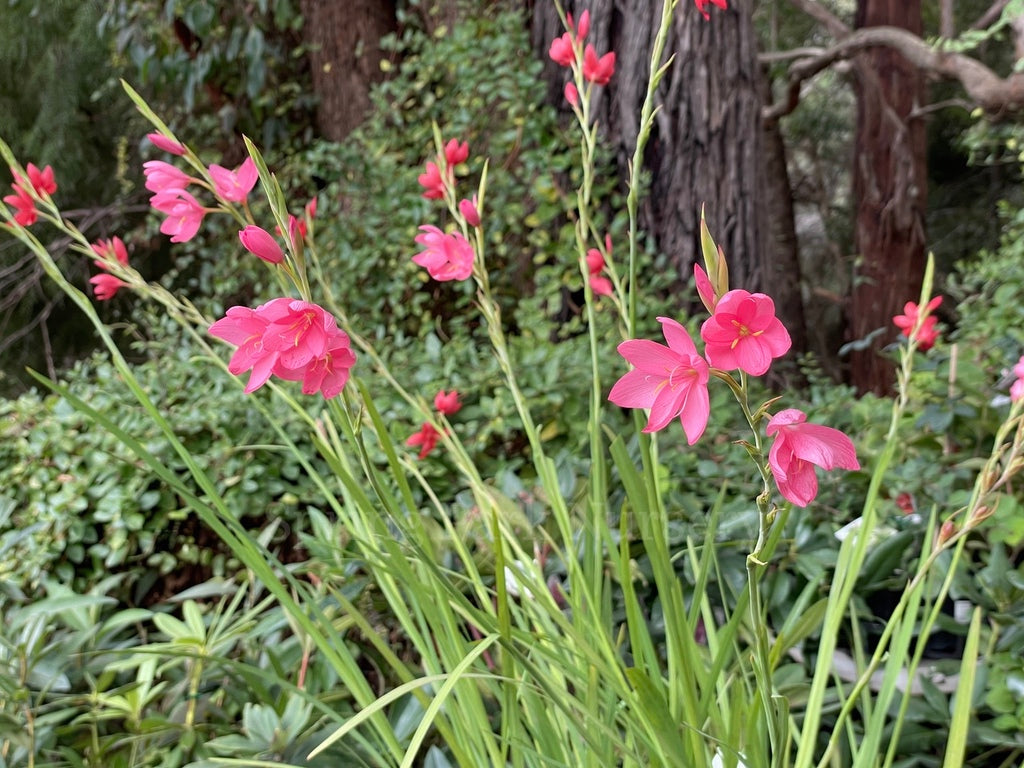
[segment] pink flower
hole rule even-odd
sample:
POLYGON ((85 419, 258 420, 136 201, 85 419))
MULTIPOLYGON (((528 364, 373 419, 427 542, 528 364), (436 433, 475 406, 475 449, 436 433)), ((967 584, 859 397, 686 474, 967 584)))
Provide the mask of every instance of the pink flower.
POLYGON ((410 447, 414 447, 418 446, 421 448, 417 458, 424 459, 436 446, 440 437, 440 433, 429 422, 424 422, 420 430, 409 437, 405 444, 410 447))
POLYGON ((418 176, 418 182, 425 190, 421 195, 427 199, 443 199, 447 185, 439 167, 435 162, 429 161, 426 164, 426 171, 418 176))
POLYGON ((92 277, 89 281, 93 286, 94 293, 98 301, 106 301, 112 299, 120 288, 126 286, 126 283, 113 275, 106 273, 101 273, 92 277))
POLYGON ((936 296, 929 301, 924 310, 924 318, 915 332, 915 327, 919 324, 920 309, 917 303, 911 301, 906 303, 904 307, 904 314, 894 316, 893 321, 896 326, 902 329, 902 334, 910 338, 912 333, 920 349, 924 351, 931 349, 940 334, 936 328, 937 319, 932 313, 942 302, 942 296, 936 296))
POLYGON ((192 179, 187 173, 168 163, 161 161, 146 161, 143 166, 146 179, 145 188, 153 192, 157 193, 172 189, 184 189, 191 183, 192 179))
POLYGON ((29 182, 37 195, 42 197, 44 194, 53 195, 57 190, 57 185, 54 178, 54 173, 52 167, 48 165, 41 171, 31 162, 26 166, 29 182))
POLYGON ((696 262, 694 268, 695 281, 700 299, 710 314, 714 314, 715 308, 717 302, 715 296, 713 287, 706 271, 696 262))
POLYGON ((255 225, 248 225, 238 233, 240 241, 247 251, 265 261, 272 264, 280 264, 284 258, 284 254, 280 246, 270 233, 255 225))
POLYGON ((248 157, 235 171, 231 171, 221 166, 214 164, 209 166, 209 172, 214 183, 215 193, 224 200, 232 202, 243 202, 258 180, 258 170, 252 158, 248 157))
POLYGON ((198 231, 206 211, 191 194, 182 189, 165 189, 151 197, 150 204, 157 210, 168 215, 160 227, 160 232, 171 236, 171 242, 185 242, 193 238, 198 231))
POLYGON ((768 462, 782 496, 799 507, 805 507, 817 496, 818 484, 813 464, 829 471, 837 467, 854 471, 860 468, 852 441, 839 430, 819 425, 805 423, 807 415, 796 409, 788 409, 780 412, 770 419, 766 431, 768 436, 776 436, 769 453, 768 462))
POLYGON ((587 45, 584 52, 583 75, 585 79, 597 85, 606 85, 610 80, 614 72, 615 62, 616 57, 614 52, 610 52, 598 58, 592 45, 587 45))
POLYGON ((446 393, 442 388, 434 398, 434 404, 435 408, 438 412, 447 416, 453 415, 461 409, 462 405, 459 401, 459 393, 455 390, 446 393))
POLYGON ((549 57, 561 66, 569 67, 576 61, 576 54, 572 35, 569 31, 552 41, 549 50, 549 57))
POLYGON ((740 369, 751 375, 760 376, 768 370, 772 359, 784 355, 791 346, 790 336, 782 324, 775 316, 774 304, 771 298, 761 293, 751 294, 743 289, 728 291, 715 305, 714 314, 702 324, 701 335, 706 345, 705 351, 708 361, 712 366, 724 370, 740 369))
POLYGON ((708 391, 709 369, 707 364, 697 352, 694 343, 684 327, 670 318, 658 317, 668 347, 649 340, 628 340, 618 345, 618 352, 635 368, 618 380, 609 394, 609 401, 626 408, 650 408, 650 416, 643 432, 654 432, 666 427, 674 417, 679 416, 689 444, 694 444, 704 432, 710 412, 708 391))
POLYGON ((480 215, 477 206, 477 197, 475 194, 471 200, 465 199, 460 201, 458 207, 460 212, 465 219, 467 224, 472 227, 479 227, 481 222, 480 215))
POLYGON ((276 355, 264 349, 263 336, 268 324, 266 319, 260 316, 259 312, 248 307, 235 306, 228 309, 225 316, 211 325, 208 331, 210 335, 228 342, 238 347, 229 362, 228 369, 233 376, 248 370, 252 371, 244 391, 249 394, 262 386, 269 379, 276 361, 276 355))
POLYGON ((1014 367, 1013 372, 1017 378, 1010 388, 1010 394, 1011 400, 1015 402, 1020 399, 1024 398, 1024 357, 1023 355, 1014 367))
MULTIPOLYGON (((611 295, 613 292, 613 285, 609 279, 600 275, 605 267, 605 261, 600 251, 595 248, 587 250, 586 259, 589 275, 589 281, 592 291, 596 295, 611 295)), ((610 237, 606 237, 606 245, 609 251, 611 244, 610 237)))
POLYGON ((321 358, 328 352, 331 341, 338 331, 335 318, 316 304, 287 298, 278 298, 264 304, 257 311, 261 318, 268 322, 263 334, 263 346, 266 351, 278 353, 277 364, 289 369, 303 368, 311 361, 321 358))
POLYGON ((425 225, 420 227, 422 233, 415 238, 415 242, 421 244, 426 249, 413 257, 413 262, 426 268, 432 278, 439 281, 464 280, 471 276, 474 262, 474 252, 472 246, 460 232, 445 234, 435 226, 425 225))
POLYGON ((614 287, 610 279, 599 275, 589 275, 589 282, 592 292, 596 295, 608 296, 613 295, 614 287))
POLYGON ((176 141, 159 133, 148 133, 146 137, 154 146, 173 155, 180 156, 184 155, 186 151, 184 146, 176 141))
POLYGON ((317 305, 288 298, 277 298, 255 309, 238 306, 229 308, 226 315, 211 326, 208 333, 238 347, 227 366, 230 373, 237 375, 247 370, 251 371, 245 390, 248 394, 262 386, 274 374, 283 380, 303 381, 303 393, 310 394, 320 391, 326 399, 340 394, 348 378, 350 369, 355 362, 355 355, 351 352, 349 337, 337 327, 335 318, 317 305))
POLYGON ((695 0, 696 8, 702 13, 706 20, 710 20, 710 14, 707 9, 709 2, 722 9, 727 9, 726 0, 695 0))
POLYGON ((578 90, 574 83, 570 82, 565 84, 564 93, 566 101, 573 107, 578 106, 579 98, 578 90))
POLYGON ((93 263, 98 267, 105 270, 109 269, 107 262, 114 260, 123 265, 128 265, 128 255, 126 247, 123 241, 117 236, 110 239, 99 240, 91 245, 92 250, 102 259, 93 263))
POLYGON ((455 139, 451 139, 447 143, 444 148, 445 159, 448 167, 451 168, 465 162, 469 156, 469 151, 468 142, 459 142, 455 139))
POLYGON ((302 394, 314 394, 319 391, 325 399, 330 399, 341 393, 350 376, 350 370, 356 361, 356 357, 351 350, 349 336, 338 328, 329 337, 324 354, 312 360, 303 367, 295 369, 286 368, 279 364, 274 367, 273 373, 284 380, 303 381, 302 394))
POLYGON ((318 203, 318 198, 315 196, 310 200, 305 207, 305 212, 307 220, 312 220, 316 218, 318 203))
POLYGON ((34 201, 30 194, 24 189, 16 184, 11 184, 15 194, 4 196, 3 201, 12 206, 15 210, 14 220, 19 225, 25 227, 30 226, 36 222, 38 218, 38 211, 36 210, 34 201))

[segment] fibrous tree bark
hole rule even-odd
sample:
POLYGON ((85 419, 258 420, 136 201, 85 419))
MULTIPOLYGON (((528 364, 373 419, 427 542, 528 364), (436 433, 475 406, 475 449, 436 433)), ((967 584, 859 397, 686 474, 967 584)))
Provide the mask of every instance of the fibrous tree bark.
MULTIPOLYGON (((893 48, 876 47, 859 55, 854 79, 858 105, 853 174, 854 197, 856 208, 854 236, 858 259, 851 305, 850 328, 853 339, 872 342, 859 345, 851 359, 851 381, 859 392, 889 393, 893 385, 894 364, 877 351, 890 337, 891 319, 908 300, 917 299, 924 268, 926 243, 925 224, 927 185, 927 139, 924 119, 914 113, 925 103, 925 84, 921 71, 893 48)), ((859 0, 857 26, 864 28, 883 25, 900 28, 920 37, 923 31, 920 0, 859 0)))
MULTIPOLYGON (((765 160, 778 161, 779 144, 766 154, 765 142, 774 138, 762 131, 762 79, 752 18, 753 0, 731 0, 726 12, 716 8, 707 22, 691 3, 680 3, 676 8, 666 53, 675 57, 657 95, 660 108, 643 163, 651 183, 642 211, 642 226, 675 264, 680 281, 692 280, 692 268, 699 254, 699 220, 702 203, 706 208, 710 228, 729 258, 731 286, 786 296, 779 304, 791 316, 783 318, 793 332, 797 350, 805 338, 795 237, 777 236, 766 204, 768 178, 765 160)), ((662 0, 591 0, 563 4, 576 18, 584 8, 590 8, 591 30, 588 40, 599 52, 616 51, 616 73, 596 103, 596 118, 615 151, 621 178, 625 180, 635 145, 637 124, 650 68, 650 54, 661 20, 662 0)), ((564 31, 551 3, 539 0, 533 4, 533 42, 538 53, 546 58, 549 41, 564 31)), ((547 72, 553 102, 561 103, 565 72, 549 61, 547 72)), ((790 194, 786 185, 783 193, 777 185, 771 194, 790 194)), ((771 180, 779 181, 777 164, 771 180)))
POLYGON ((381 38, 397 29, 395 0, 302 0, 304 27, 312 68, 313 89, 318 98, 317 127, 323 137, 336 141, 342 140, 362 121, 370 105, 370 87, 383 76, 380 64, 385 55, 380 46, 381 38))

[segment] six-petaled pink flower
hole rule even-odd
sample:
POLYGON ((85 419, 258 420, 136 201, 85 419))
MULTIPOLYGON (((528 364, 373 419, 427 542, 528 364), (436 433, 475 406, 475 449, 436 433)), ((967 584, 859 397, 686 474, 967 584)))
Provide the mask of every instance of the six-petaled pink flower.
POLYGON ((642 339, 625 341, 618 346, 618 352, 635 368, 617 381, 609 395, 610 401, 623 407, 651 409, 649 418, 643 432, 653 432, 662 429, 675 417, 679 416, 689 444, 695 443, 705 431, 710 411, 708 390, 709 370, 707 363, 697 352, 694 343, 684 327, 670 318, 658 317, 668 346, 642 339))
POLYGON ((38 218, 38 212, 35 206, 35 203, 29 192, 16 184, 11 184, 14 195, 8 195, 3 198, 4 202, 12 206, 15 210, 14 221, 21 226, 26 227, 30 226, 36 222, 38 218))
POLYGON ((284 260, 284 254, 280 246, 270 233, 256 225, 249 225, 239 232, 239 239, 245 249, 262 260, 272 264, 278 264, 284 260))
POLYGON ((710 2, 721 9, 727 9, 727 4, 726 0, 695 0, 696 7, 703 15, 706 20, 710 20, 710 14, 707 9, 710 2))
POLYGON ((576 56, 573 38, 571 32, 567 32, 553 40, 549 48, 549 57, 558 64, 565 67, 571 66, 575 60, 576 56))
POLYGON ((598 57, 592 45, 587 45, 584 52, 583 67, 582 71, 585 79, 597 85, 607 85, 614 73, 616 56, 614 52, 610 52, 598 57))
POLYGON ((724 294, 714 307, 714 314, 703 323, 700 333, 706 344, 705 353, 711 366, 724 370, 740 369, 751 375, 761 376, 770 368, 771 360, 785 354, 791 346, 791 339, 783 324, 775 316, 774 303, 770 297, 760 293, 751 294, 745 290, 735 289, 724 294))
POLYGON ((456 414, 461 409, 462 405, 459 401, 459 393, 455 390, 446 393, 442 388, 434 398, 434 405, 436 410, 440 413, 449 416, 456 414))
POLYGON ((258 170, 253 159, 249 157, 234 171, 215 164, 210 165, 208 170, 213 181, 216 194, 224 200, 232 202, 243 202, 255 185, 258 178, 258 170))
POLYGON ((441 435, 430 423, 424 422, 420 430, 409 437, 406 441, 406 445, 410 447, 421 447, 417 458, 424 459, 435 448, 441 435))
POLYGON ((104 272, 91 277, 89 281, 92 284, 95 296, 100 301, 106 301, 112 299, 119 289, 127 284, 113 275, 104 272))
POLYGON ((458 165, 465 162, 469 156, 469 147, 466 141, 460 142, 456 139, 450 139, 444 147, 444 151, 446 162, 449 168, 453 168, 458 165))
POLYGON ((171 189, 184 189, 191 183, 192 179, 187 173, 168 163, 161 161, 148 161, 143 163, 144 173, 146 178, 145 187, 152 192, 157 193, 171 189))
POLYGON ((154 132, 147 134, 146 138, 155 146, 160 149, 173 155, 180 156, 184 155, 186 151, 184 146, 176 141, 167 137, 162 134, 154 132))
POLYGON ((48 165, 42 170, 30 162, 26 167, 29 182, 35 192, 39 196, 55 194, 57 188, 52 167, 48 165))
POLYGON ((442 176, 441 170, 437 163, 429 160, 426 164, 426 171, 418 176, 418 182, 425 190, 422 194, 423 197, 429 199, 443 199, 448 184, 442 176))
POLYGON ((432 278, 439 281, 462 280, 467 279, 472 273, 474 258, 474 252, 472 246, 460 232, 446 234, 434 226, 426 225, 420 227, 421 233, 414 240, 426 249, 414 256, 413 262, 426 268, 432 278))
POLYGON ((110 239, 101 239, 91 245, 92 250, 101 258, 95 262, 97 267, 105 270, 109 269, 109 261, 113 260, 123 265, 128 265, 128 255, 126 247, 124 243, 120 237, 115 236, 110 239))
POLYGON ((786 409, 771 418, 767 426, 767 435, 775 439, 769 452, 768 463, 782 496, 799 507, 805 507, 817 496, 818 484, 814 464, 828 471, 837 468, 856 470, 860 468, 852 441, 840 431, 826 426, 806 423, 806 414, 796 409, 786 409))
POLYGON ((340 394, 348 380, 351 369, 357 359, 351 349, 349 336, 339 329, 335 329, 330 335, 323 353, 298 368, 287 368, 279 362, 273 369, 273 374, 285 380, 302 381, 302 394, 313 394, 319 391, 325 399, 330 399, 340 394))
POLYGON ((189 193, 182 189, 166 189, 154 195, 150 200, 150 204, 157 210, 167 215, 159 230, 163 233, 171 236, 171 242, 186 242, 196 235, 207 210, 189 193))
POLYGON ((914 339, 918 342, 918 346, 922 351, 926 351, 932 347, 938 338, 939 333, 936 327, 937 319, 932 313, 942 302, 942 296, 936 296, 929 301, 925 308, 923 321, 920 319, 921 315, 920 308, 917 303, 910 301, 905 304, 904 313, 893 317, 894 324, 902 330, 902 334, 910 338, 912 333, 914 339))
POLYGON ((1014 367, 1013 372, 1017 378, 1010 387, 1010 399, 1015 402, 1024 398, 1024 357, 1023 355, 1014 367))

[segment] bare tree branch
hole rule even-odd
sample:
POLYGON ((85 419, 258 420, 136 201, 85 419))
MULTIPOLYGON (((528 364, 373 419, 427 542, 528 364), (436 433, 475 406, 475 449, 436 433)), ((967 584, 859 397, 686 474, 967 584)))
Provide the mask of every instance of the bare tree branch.
MULTIPOLYGON (((1024 75, 1014 73, 1004 79, 978 61, 963 54, 939 51, 914 34, 900 28, 880 26, 862 28, 848 34, 823 53, 793 62, 787 74, 787 97, 780 102, 765 108, 763 115, 766 120, 773 121, 793 111, 799 102, 801 84, 838 61, 846 60, 869 48, 883 46, 896 50, 913 65, 932 77, 960 81, 970 101, 991 115, 1000 116, 1019 111, 1024 105, 1024 75)), ((798 5, 807 0, 790 0, 798 5)))
POLYGON ((845 23, 826 8, 813 0, 789 0, 792 5, 817 21, 836 39, 840 39, 850 34, 851 30, 845 23))

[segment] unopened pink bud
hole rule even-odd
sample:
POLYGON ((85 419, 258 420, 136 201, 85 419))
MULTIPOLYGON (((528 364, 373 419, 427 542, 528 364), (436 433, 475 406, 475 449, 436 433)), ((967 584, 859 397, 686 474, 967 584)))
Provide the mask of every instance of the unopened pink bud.
POLYGON ((160 133, 148 133, 147 137, 151 143, 159 149, 177 156, 183 156, 186 152, 185 147, 181 144, 160 133))
POLYGON ((242 244, 250 253, 271 264, 280 264, 284 258, 284 254, 281 248, 271 234, 256 225, 249 225, 239 232, 239 238, 242 244))
POLYGON ((565 85, 564 94, 567 102, 573 107, 578 106, 579 98, 578 90, 574 83, 570 82, 565 85))
POLYGON ((590 17, 589 10, 584 10, 581 15, 576 30, 578 40, 582 41, 588 35, 590 24, 590 17))
POLYGON ((471 200, 465 198, 459 202, 459 210, 465 219, 468 225, 472 227, 479 227, 481 222, 480 214, 477 208, 477 197, 475 194, 471 200))

